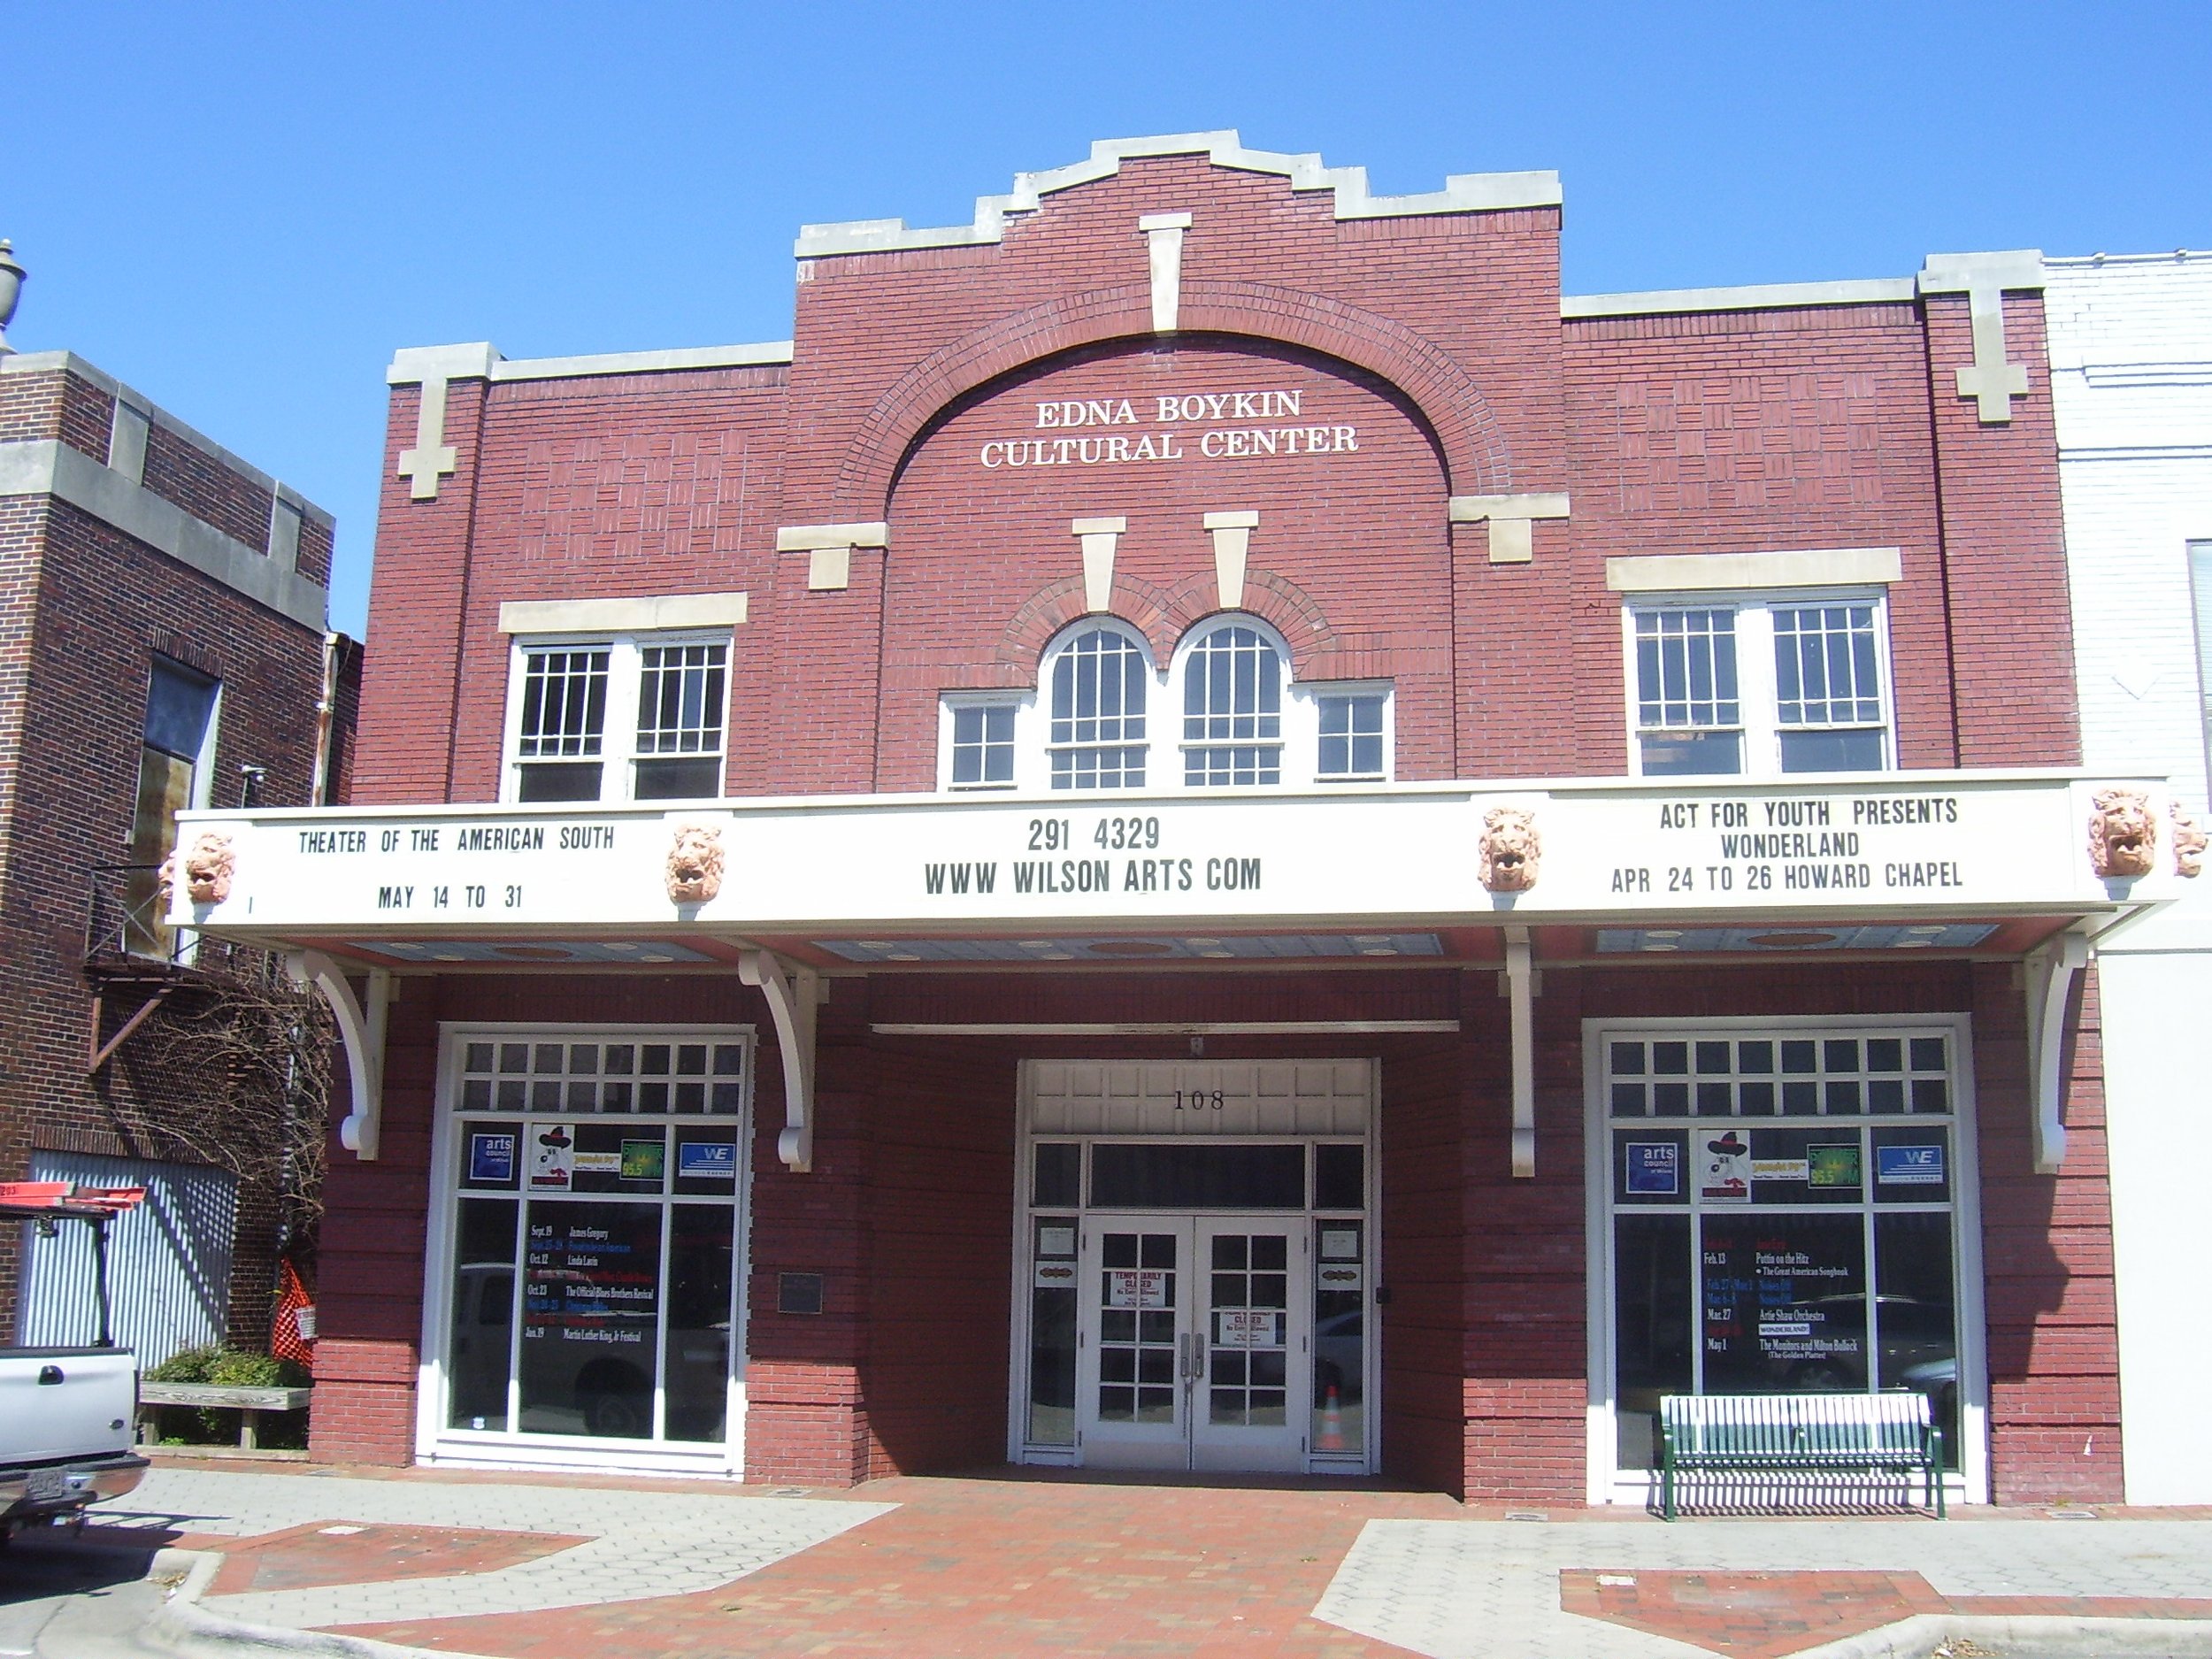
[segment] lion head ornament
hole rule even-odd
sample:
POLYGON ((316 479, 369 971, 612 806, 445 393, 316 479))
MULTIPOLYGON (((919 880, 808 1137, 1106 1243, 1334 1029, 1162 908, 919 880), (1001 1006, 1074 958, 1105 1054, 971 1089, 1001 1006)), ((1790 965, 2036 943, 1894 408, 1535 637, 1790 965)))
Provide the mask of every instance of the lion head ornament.
POLYGON ((2207 833, 2202 824, 2192 814, 2184 810, 2177 803, 2169 803, 2172 825, 2177 872, 2182 877, 2193 879, 2200 874, 2208 844, 2207 833))
POLYGON ((2093 796, 2093 814, 2089 823, 2088 849, 2093 869, 2099 877, 2133 879, 2151 872, 2157 848, 2157 823, 2143 790, 2116 787, 2098 790, 2093 796))
POLYGON ((196 906, 219 904, 228 901, 237 864, 231 838, 213 832, 204 832, 187 848, 180 846, 162 869, 161 886, 170 890, 180 878, 191 902, 196 906))
POLYGON ((1484 887, 1494 893, 1523 892, 1533 887, 1537 879, 1542 842, 1532 812, 1517 808, 1498 807, 1486 811, 1479 843, 1479 876, 1484 887))
POLYGON ((713 900, 720 892, 725 869, 725 853, 719 826, 690 823, 676 825, 665 866, 666 888, 671 902, 679 904, 702 903, 713 900))

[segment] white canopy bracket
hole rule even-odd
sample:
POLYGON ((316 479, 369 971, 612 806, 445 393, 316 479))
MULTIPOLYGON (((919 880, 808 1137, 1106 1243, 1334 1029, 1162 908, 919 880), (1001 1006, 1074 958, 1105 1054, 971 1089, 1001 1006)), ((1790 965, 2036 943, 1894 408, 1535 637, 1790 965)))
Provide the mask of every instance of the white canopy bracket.
POLYGON ((1505 966, 1502 989, 1509 999, 1509 1018, 1512 1125, 1511 1133, 1511 1172, 1516 1179, 1532 1179, 1536 1171, 1532 1001, 1539 988, 1526 927, 1507 927, 1505 931, 1505 966))
POLYGON ((2026 957, 2025 992, 2032 1097, 2034 1168, 2040 1173, 2055 1173, 2064 1160, 2067 1137, 2063 1121, 2063 1045, 2066 1013, 2075 979, 2089 959, 2089 941, 2080 933, 2066 933, 2026 957))
POLYGON ((786 1125, 778 1140, 779 1157, 795 1172, 804 1173, 811 1170, 817 1011, 819 1000, 819 976, 813 969, 787 964, 769 951, 747 949, 740 956, 740 977, 744 984, 763 990, 779 1041, 786 1102, 786 1125))
POLYGON ((379 1158, 386 1033, 393 978, 389 970, 370 969, 366 975, 367 1000, 365 1007, 338 964, 324 952, 303 951, 286 955, 287 971, 296 984, 319 991, 330 1006, 336 1020, 349 1064, 351 1103, 349 1115, 339 1125, 340 1144, 365 1162, 379 1158))

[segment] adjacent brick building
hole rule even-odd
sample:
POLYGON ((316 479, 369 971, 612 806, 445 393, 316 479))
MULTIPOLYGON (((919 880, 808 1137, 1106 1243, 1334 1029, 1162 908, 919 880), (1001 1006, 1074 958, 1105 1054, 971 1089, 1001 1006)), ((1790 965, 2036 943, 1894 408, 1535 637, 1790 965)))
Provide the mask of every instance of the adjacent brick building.
POLYGON ((2120 1427, 2089 937, 2179 889, 2162 781, 2082 778, 2038 257, 1938 255, 1911 279, 1563 298, 1552 174, 1464 175, 1427 196, 1375 197, 1360 173, 1210 135, 1102 144, 940 230, 879 220, 803 231, 791 342, 513 363, 483 344, 396 357, 352 810, 201 816, 236 856, 237 887, 177 918, 312 956, 350 1032, 357 1092, 330 1188, 314 1446, 327 1458, 680 1470, 808 1485, 995 1463, 1394 1474, 1468 1496, 1631 1502, 1647 1494, 1656 1401, 1679 1391, 1917 1389, 1949 1433, 1962 1495, 2015 1502, 2118 1494, 2120 1427))
MULTIPOLYGON (((265 1342, 284 1216, 276 1179, 237 1138, 228 1078, 192 1062, 207 1051, 177 1037, 264 968, 260 959, 162 924, 156 869, 173 849, 177 807, 323 803, 349 750, 357 652, 325 628, 334 526, 329 515, 79 357, 49 352, 0 357, 0 1179, 57 1179, 150 1187, 149 1202, 115 1227, 117 1331, 150 1363, 193 1341, 265 1342)), ((32 1237, 0 1242, 0 1323, 30 1342, 88 1340, 91 1300, 82 1240, 32 1237)))

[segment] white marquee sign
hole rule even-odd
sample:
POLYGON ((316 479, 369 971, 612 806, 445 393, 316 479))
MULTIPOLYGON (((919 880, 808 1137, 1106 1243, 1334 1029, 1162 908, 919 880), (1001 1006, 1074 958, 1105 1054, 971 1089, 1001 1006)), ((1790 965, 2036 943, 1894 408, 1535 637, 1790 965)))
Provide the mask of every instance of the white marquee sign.
POLYGON ((172 922, 251 933, 341 929, 422 932, 690 925, 739 933, 911 929, 1048 922, 1096 926, 1457 923, 1907 912, 2001 915, 2106 910, 2173 897, 2189 849, 2156 781, 1920 772, 1815 783, 1571 784, 1516 791, 1425 785, 1309 795, 931 797, 711 803, 680 809, 482 806, 184 815, 185 878, 177 884, 172 922), (2098 792, 2118 788, 2133 799, 2145 874, 2099 876, 2092 860, 2098 792))

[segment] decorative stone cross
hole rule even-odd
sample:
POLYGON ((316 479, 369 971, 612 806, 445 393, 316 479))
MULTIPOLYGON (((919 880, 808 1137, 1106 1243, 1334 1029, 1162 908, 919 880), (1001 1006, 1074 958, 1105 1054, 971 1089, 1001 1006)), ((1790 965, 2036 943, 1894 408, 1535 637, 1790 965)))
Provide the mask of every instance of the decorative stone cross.
POLYGON ((410 481, 411 500, 431 501, 438 498, 441 479, 457 472, 457 448, 446 441, 445 430, 449 385, 452 380, 490 380, 503 357, 488 342, 458 345, 400 349, 387 371, 387 383, 395 386, 414 384, 421 388, 414 445, 398 453, 396 472, 410 481))
POLYGON ((1916 279, 1921 295, 1964 292, 1968 296, 1974 357, 1971 365, 1955 369, 1957 396, 1976 400, 1978 422, 1983 425, 2008 425, 2012 418, 2012 399, 2027 396, 2031 388, 2027 365, 2008 360, 2002 299, 2006 290, 2040 292, 2044 287, 2040 250, 2029 250, 1992 253, 1929 256, 1916 279))

